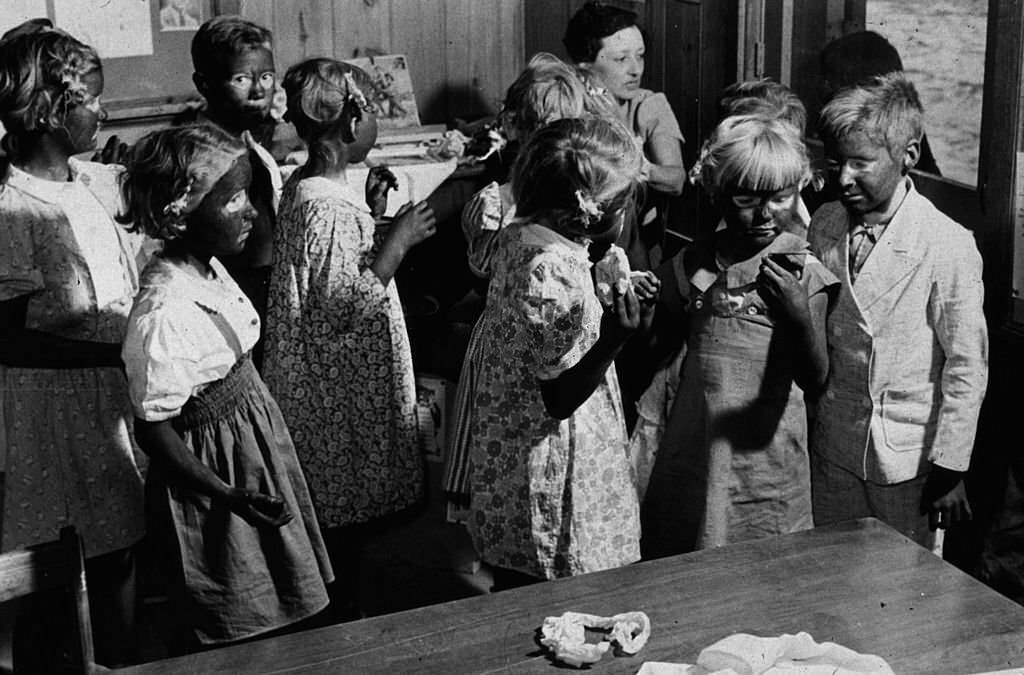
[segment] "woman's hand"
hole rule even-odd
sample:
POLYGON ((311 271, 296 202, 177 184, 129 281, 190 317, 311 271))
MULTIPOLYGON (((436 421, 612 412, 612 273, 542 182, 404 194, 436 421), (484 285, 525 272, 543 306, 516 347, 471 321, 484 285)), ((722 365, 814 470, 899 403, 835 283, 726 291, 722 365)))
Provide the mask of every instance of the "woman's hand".
POLYGON ((226 500, 229 509, 254 527, 273 528, 279 528, 290 522, 294 518, 283 499, 251 490, 240 488, 231 488, 228 492, 226 500))
POLYGON ((398 182, 396 177, 387 166, 379 165, 371 168, 368 172, 365 187, 366 202, 374 219, 380 219, 387 210, 387 197, 389 190, 397 189, 398 182))
POLYGON ((765 302, 777 308, 785 316, 796 323, 809 323, 810 315, 807 292, 794 273, 789 271, 767 256, 762 261, 759 274, 757 278, 758 288, 765 302))

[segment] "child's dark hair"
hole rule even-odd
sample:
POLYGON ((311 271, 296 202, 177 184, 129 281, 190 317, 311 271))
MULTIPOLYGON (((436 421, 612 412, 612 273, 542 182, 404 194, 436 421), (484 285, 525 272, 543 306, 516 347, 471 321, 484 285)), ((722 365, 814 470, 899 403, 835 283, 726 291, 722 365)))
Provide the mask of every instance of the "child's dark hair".
POLYGON ((191 45, 191 54, 194 70, 199 73, 211 73, 222 67, 226 58, 251 49, 263 48, 272 49, 272 33, 267 29, 239 16, 223 15, 212 18, 201 25, 193 38, 191 45))
POLYGON ((138 141, 133 147, 121 188, 127 211, 117 219, 124 224, 132 224, 133 231, 142 231, 154 239, 169 241, 179 238, 185 233, 188 213, 195 208, 219 177, 227 166, 247 151, 245 144, 236 137, 211 124, 197 124, 187 126, 171 127, 151 132, 138 141))
POLYGON ((881 35, 872 31, 861 31, 844 35, 829 42, 821 51, 819 57, 821 72, 829 93, 833 93, 842 88, 854 85, 868 78, 904 69, 897 49, 881 35))
POLYGON ((547 125, 533 134, 520 153, 513 170, 512 186, 518 216, 546 220, 568 236, 579 237, 600 234, 616 224, 623 211, 633 204, 639 183, 642 164, 642 151, 636 138, 621 122, 601 118, 560 119, 547 125))
POLYGON ((805 132, 807 117, 806 108, 797 95, 787 86, 767 78, 758 80, 740 81, 727 86, 718 97, 717 104, 719 120, 735 115, 764 115, 778 117, 792 125, 801 133, 805 132))
POLYGON ((893 157, 911 141, 920 140, 923 133, 923 107, 914 85, 902 72, 897 71, 870 78, 857 85, 840 90, 823 108, 819 120, 819 130, 823 139, 836 141, 856 132, 863 133, 876 144, 887 147, 893 157))
POLYGON ((571 59, 576 63, 589 63, 594 61, 602 46, 603 39, 626 28, 637 26, 637 16, 635 12, 592 0, 582 6, 569 20, 563 39, 563 43, 571 59))
POLYGON ((360 68, 334 59, 321 57, 306 60, 289 68, 282 83, 287 97, 287 108, 286 119, 293 124, 298 134, 307 145, 310 156, 325 155, 333 155, 335 149, 328 143, 322 143, 323 139, 339 134, 345 143, 352 143, 351 122, 363 120, 364 115, 373 113, 375 109, 374 85, 369 75, 360 68))
POLYGON ((7 132, 3 140, 4 152, 13 157, 18 156, 20 147, 30 136, 54 130, 63 125, 65 115, 74 107, 85 100, 88 93, 83 78, 87 74, 102 68, 96 51, 62 30, 53 28, 48 20, 32 19, 8 31, 0 42, 0 118, 7 132))

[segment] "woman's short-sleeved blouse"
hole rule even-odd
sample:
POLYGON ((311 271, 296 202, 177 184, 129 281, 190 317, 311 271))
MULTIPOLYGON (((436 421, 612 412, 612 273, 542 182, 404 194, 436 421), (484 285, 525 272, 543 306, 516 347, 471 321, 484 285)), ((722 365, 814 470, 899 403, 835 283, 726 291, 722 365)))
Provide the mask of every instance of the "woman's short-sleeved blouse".
POLYGON ((626 101, 626 105, 622 110, 624 114, 623 120, 630 129, 639 136, 646 150, 652 138, 659 135, 678 140, 680 144, 685 143, 685 139, 681 131, 676 115, 664 94, 645 89, 640 89, 635 97, 626 101))
POLYGON ((136 416, 149 421, 161 421, 177 416, 188 399, 209 384, 224 378, 240 357, 252 349, 259 337, 260 324, 258 315, 248 299, 216 258, 211 258, 212 277, 206 279, 194 264, 172 261, 158 254, 143 271, 139 293, 132 310, 122 351, 128 377, 130 397, 136 416))

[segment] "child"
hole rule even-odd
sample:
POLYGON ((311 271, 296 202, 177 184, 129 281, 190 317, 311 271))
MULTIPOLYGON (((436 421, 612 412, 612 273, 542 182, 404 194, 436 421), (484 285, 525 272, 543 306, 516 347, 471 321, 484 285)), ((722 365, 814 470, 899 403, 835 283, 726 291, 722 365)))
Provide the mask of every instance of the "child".
MULTIPOLYGON (((579 117, 585 114, 588 98, 583 82, 570 66, 550 54, 540 53, 532 58, 526 68, 508 89, 501 115, 506 136, 522 146, 534 132, 545 124, 558 119, 579 117)), ((467 243, 467 255, 471 270, 483 279, 490 279, 499 231, 516 216, 511 182, 499 185, 493 181, 473 196, 466 205, 462 214, 462 227, 467 243)), ((479 368, 480 348, 479 321, 470 338, 460 375, 456 396, 456 413, 453 439, 446 458, 444 486, 450 518, 457 520, 455 512, 468 506, 468 466, 469 432, 468 423, 475 396, 475 379, 479 368)))
POLYGON ((916 90, 902 73, 891 73, 839 92, 821 113, 821 135, 840 201, 822 206, 811 221, 810 240, 813 250, 843 283, 838 303, 828 322, 831 372, 812 433, 814 512, 816 524, 875 515, 920 544, 931 546, 935 530, 970 518, 970 508, 961 478, 969 466, 978 416, 987 381, 987 333, 983 310, 982 262, 971 233, 941 213, 916 190, 908 173, 920 156, 923 112, 916 90))
POLYGON ((596 119, 563 119, 536 131, 520 154, 513 173, 513 193, 518 219, 502 229, 487 304, 480 323, 480 367, 470 421, 470 511, 468 526, 479 556, 495 569, 495 590, 528 581, 574 575, 629 564, 639 558, 638 504, 626 452, 625 425, 612 359, 640 323, 649 321, 651 305, 642 309, 628 280, 616 285, 612 307, 604 311, 595 293, 587 250, 590 241, 615 240, 625 211, 630 208, 642 165, 641 151, 631 134, 619 122, 596 119))
POLYGON ((644 174, 648 190, 648 199, 636 219, 628 219, 618 244, 627 251, 631 268, 635 270, 646 270, 660 263, 658 248, 663 233, 668 197, 681 194, 686 176, 682 154, 683 136, 676 117, 665 96, 641 87, 646 49, 644 37, 636 22, 637 14, 605 3, 591 1, 583 5, 571 18, 566 28, 563 42, 572 60, 582 68, 589 71, 603 84, 617 104, 620 118, 632 131, 640 136, 645 156, 644 174))
POLYGON ((268 316, 266 380, 280 402, 308 473, 321 525, 325 528, 332 560, 339 571, 339 586, 333 596, 337 618, 354 618, 359 556, 363 539, 387 517, 414 506, 424 494, 423 460, 417 440, 415 384, 410 346, 394 275, 407 251, 434 233, 435 217, 426 202, 401 207, 383 238, 375 238, 375 223, 365 197, 376 203, 383 192, 379 183, 391 177, 371 171, 365 188, 348 184, 346 165, 363 160, 376 141, 377 123, 371 102, 372 82, 363 70, 328 58, 315 58, 292 66, 284 78, 289 119, 309 148, 309 161, 292 175, 284 190, 275 242, 275 259, 268 316))
MULTIPOLYGON (((741 116, 722 120, 709 140, 701 179, 726 224, 712 239, 689 246, 672 260, 665 299, 676 298, 674 316, 658 316, 661 324, 689 326, 680 383, 653 468, 643 507, 644 558, 652 558, 812 528, 805 394, 812 396, 823 386, 828 370, 825 337, 826 309, 837 280, 809 252, 805 241, 785 230, 795 211, 799 192, 809 177, 809 161, 798 130, 774 117, 741 116)), ((667 302, 659 306, 659 315, 672 306, 667 302)))
POLYGON ((239 641, 294 624, 323 610, 329 602, 325 586, 333 578, 306 484, 281 413, 248 356, 259 335, 259 318, 218 258, 243 250, 256 213, 247 196, 251 172, 246 145, 213 125, 197 125, 154 131, 136 144, 123 190, 133 222, 166 246, 145 268, 129 321, 123 349, 139 444, 152 460, 146 484, 151 536, 166 547, 166 559, 171 562, 172 594, 194 646, 239 641))
MULTIPOLYGON (((98 661, 111 666, 129 662, 134 644, 134 558, 131 550, 144 534, 142 478, 136 465, 130 435, 131 412, 121 367, 120 344, 138 279, 136 257, 141 243, 113 220, 122 207, 118 189, 121 168, 79 161, 73 155, 94 150, 104 111, 100 101, 105 81, 97 52, 44 20, 32 20, 11 30, 0 43, 0 120, 7 132, 2 141, 7 158, 0 167, 0 440, 5 495, 2 514, 3 552, 57 539, 62 526, 74 525, 83 539, 88 583, 91 592, 98 661)), ((48 643, 29 650, 42 658, 61 651, 48 643)), ((46 673, 54 665, 18 663, 18 667, 46 673)), ((33 637, 44 639, 55 633, 35 626, 33 637)))
MULTIPOLYGON (((193 80, 198 92, 205 98, 206 106, 192 122, 209 122, 246 142, 249 149, 249 159, 253 174, 249 197, 257 212, 245 249, 236 254, 228 255, 221 261, 252 303, 265 327, 267 296, 273 249, 273 234, 282 183, 280 171, 269 151, 276 122, 271 114, 276 86, 276 78, 270 31, 241 17, 224 15, 215 17, 201 25, 192 40, 191 54, 194 67, 193 80)), ((253 352, 253 362, 261 369, 264 349, 262 335, 253 352)))

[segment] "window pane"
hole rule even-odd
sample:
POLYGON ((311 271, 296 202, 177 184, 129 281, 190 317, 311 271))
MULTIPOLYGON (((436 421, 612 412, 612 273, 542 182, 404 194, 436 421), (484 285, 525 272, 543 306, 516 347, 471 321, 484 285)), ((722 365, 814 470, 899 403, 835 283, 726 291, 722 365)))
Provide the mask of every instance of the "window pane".
POLYGON ((884 36, 899 52, 905 69, 919 91, 925 111, 925 131, 938 168, 943 176, 975 186, 977 179, 988 0, 868 0, 866 4, 866 28, 884 36))

